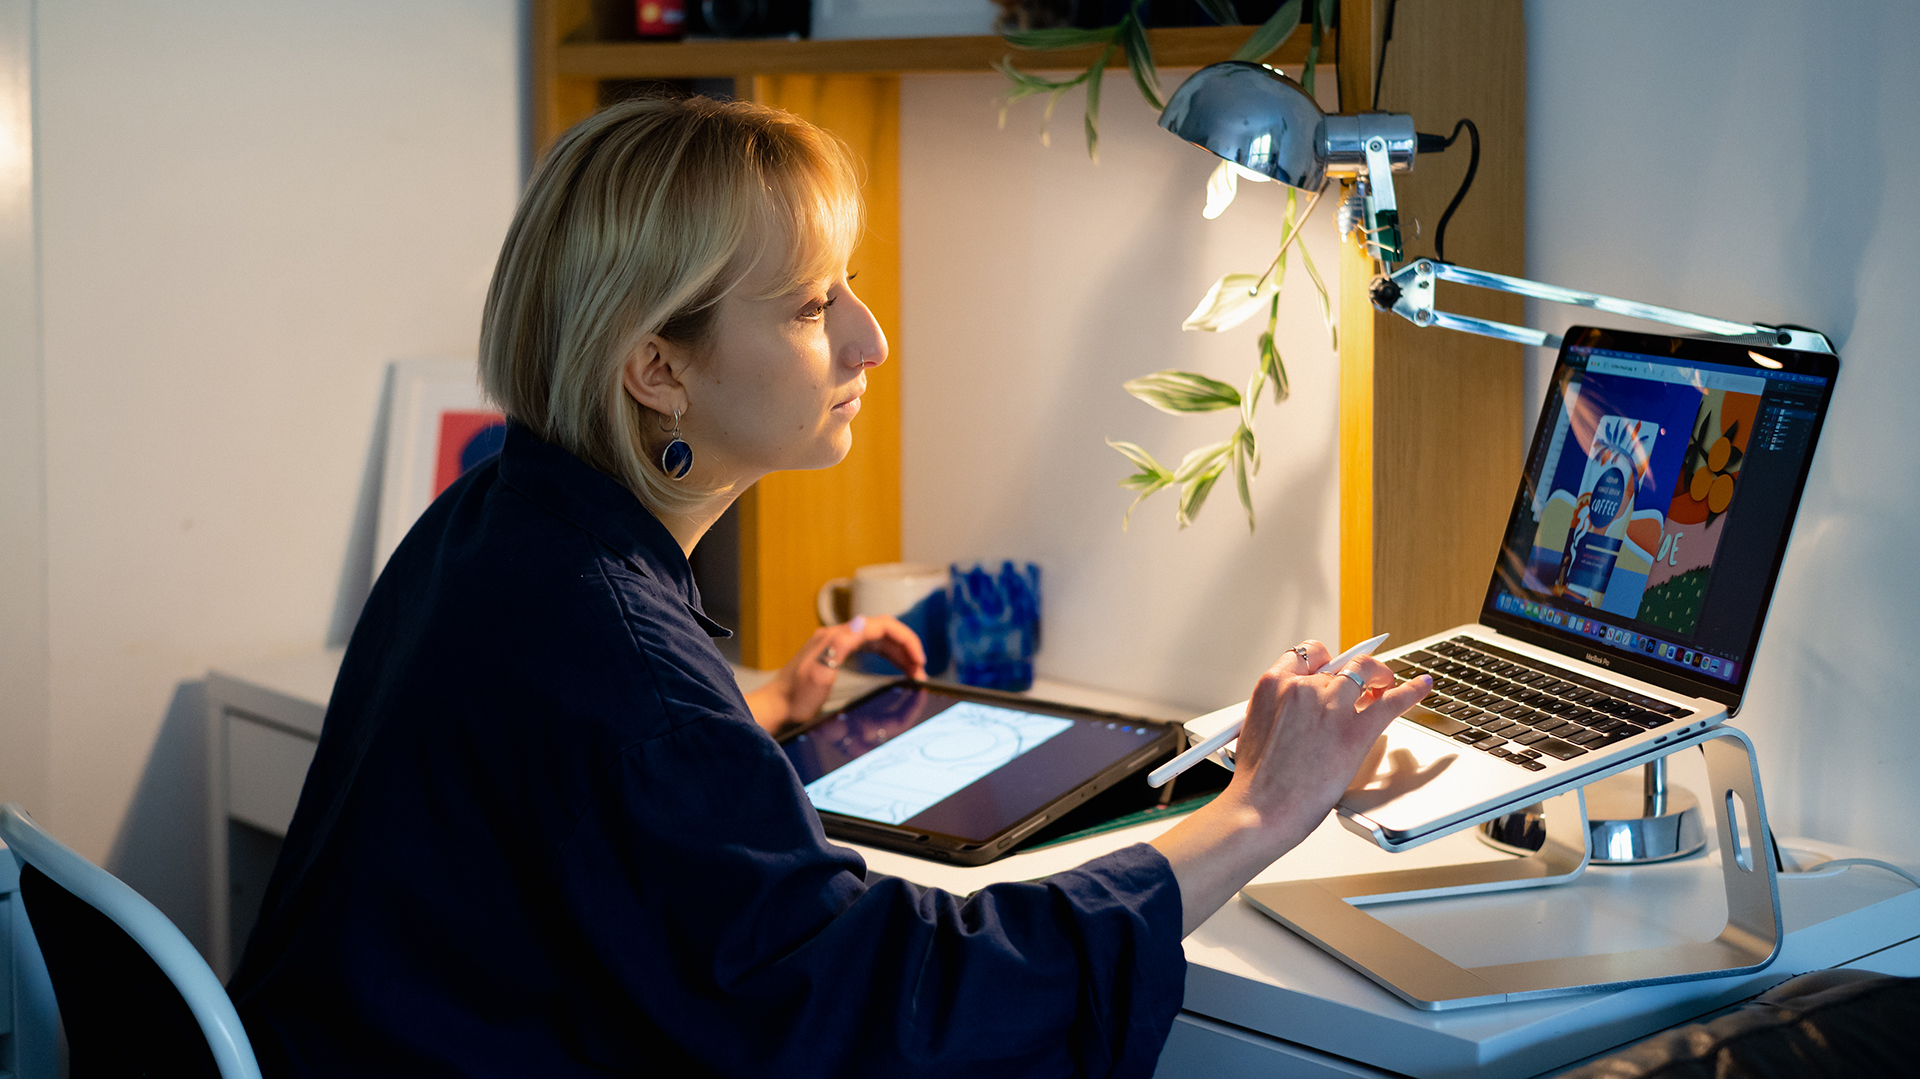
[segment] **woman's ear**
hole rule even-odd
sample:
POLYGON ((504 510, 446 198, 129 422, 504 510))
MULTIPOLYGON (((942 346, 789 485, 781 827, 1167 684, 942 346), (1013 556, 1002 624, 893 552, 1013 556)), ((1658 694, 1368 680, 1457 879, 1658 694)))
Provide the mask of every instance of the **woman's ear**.
POLYGON ((685 387, 675 373, 684 350, 656 334, 649 334, 634 345, 622 367, 621 380, 624 391, 639 404, 663 416, 684 413, 688 406, 688 397, 685 387))

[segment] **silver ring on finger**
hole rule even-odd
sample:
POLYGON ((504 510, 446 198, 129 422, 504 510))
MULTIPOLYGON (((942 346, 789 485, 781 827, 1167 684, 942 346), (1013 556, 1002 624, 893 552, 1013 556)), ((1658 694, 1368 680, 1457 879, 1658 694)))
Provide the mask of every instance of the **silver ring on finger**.
POLYGON ((828 646, 819 658, 819 662, 824 666, 831 668, 838 668, 839 662, 837 650, 833 646, 828 646))
POLYGON ((1356 669, 1350 667, 1339 672, 1339 676, 1350 679, 1360 691, 1364 692, 1367 688, 1365 679, 1360 675, 1356 669))
POLYGON ((1305 645, 1301 644, 1288 649, 1287 652, 1298 655, 1301 661, 1311 666, 1312 662, 1305 645))

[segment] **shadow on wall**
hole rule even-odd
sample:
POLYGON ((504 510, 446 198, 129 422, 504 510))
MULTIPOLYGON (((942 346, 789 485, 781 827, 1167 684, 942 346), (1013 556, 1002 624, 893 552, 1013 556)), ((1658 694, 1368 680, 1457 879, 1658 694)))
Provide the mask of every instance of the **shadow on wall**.
POLYGON ((326 638, 328 648, 346 645, 370 592, 374 577, 373 562, 389 432, 389 414, 395 389, 395 368, 390 364, 387 368, 376 408, 361 486, 347 540, 346 549, 326 638))
POLYGON ((207 824, 206 739, 207 701, 206 682, 197 680, 178 683, 118 835, 104 867, 156 905, 204 955, 209 943, 206 937, 207 824))

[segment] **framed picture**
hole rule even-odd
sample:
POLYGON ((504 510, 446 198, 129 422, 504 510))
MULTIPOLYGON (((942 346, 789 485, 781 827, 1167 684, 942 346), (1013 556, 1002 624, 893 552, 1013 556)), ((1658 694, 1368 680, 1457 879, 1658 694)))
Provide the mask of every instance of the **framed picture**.
POLYGON ((405 360, 392 363, 383 479, 372 567, 376 577, 394 549, 431 502, 466 471, 498 453, 505 439, 505 416, 485 400, 479 385, 475 360, 405 360))

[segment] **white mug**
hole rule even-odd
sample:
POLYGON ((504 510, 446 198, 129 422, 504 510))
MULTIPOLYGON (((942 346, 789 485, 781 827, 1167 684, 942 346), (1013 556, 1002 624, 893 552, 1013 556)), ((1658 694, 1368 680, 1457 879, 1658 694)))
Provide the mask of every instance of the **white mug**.
MULTIPOLYGON (((927 653, 929 675, 939 673, 947 664, 947 605, 948 569, 940 565, 902 562, 867 565, 857 568, 852 576, 833 578, 822 585, 816 597, 817 612, 822 625, 835 625, 855 615, 889 615, 899 618, 920 636, 927 653)), ((873 657, 874 665, 885 663, 873 657)), ((881 673, 893 669, 888 664, 881 673)))

